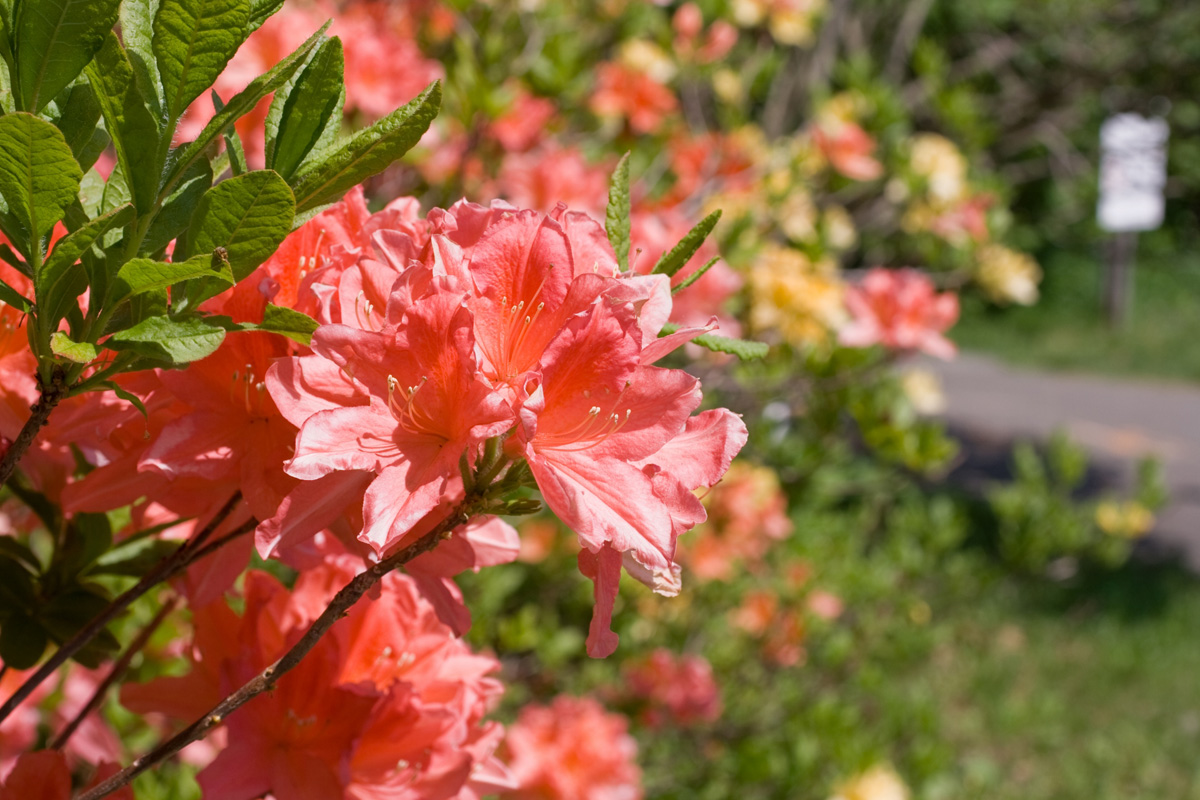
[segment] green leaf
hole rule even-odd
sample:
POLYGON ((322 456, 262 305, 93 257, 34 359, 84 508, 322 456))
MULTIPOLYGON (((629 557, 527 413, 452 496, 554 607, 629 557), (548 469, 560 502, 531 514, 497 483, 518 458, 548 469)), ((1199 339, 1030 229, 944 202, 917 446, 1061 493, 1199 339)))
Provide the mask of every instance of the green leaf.
POLYGON ((111 391, 121 399, 132 404, 141 414, 144 418, 148 418, 148 413, 144 404, 140 398, 112 381, 104 381, 101 385, 103 388, 111 391))
POLYGON ((83 174, 61 132, 50 123, 25 112, 0 116, 0 191, 7 203, 9 210, 33 237, 33 247, 63 216, 66 210, 75 200, 83 174))
POLYGON ((83 342, 77 342, 71 339, 67 334, 57 330, 51 336, 50 343, 51 351, 57 356, 77 364, 89 364, 97 358, 98 352, 94 344, 83 342))
POLYGON ((252 0, 251 5, 251 9, 248 28, 250 33, 258 29, 268 18, 276 13, 283 7, 285 0, 252 0))
POLYGON ((167 197, 146 234, 141 247, 141 252, 145 254, 158 253, 187 229, 199 202, 204 193, 211 188, 213 180, 213 172, 207 159, 200 159, 182 176, 171 195, 167 197))
POLYGON ((65 141, 83 170, 90 168, 108 142, 108 135, 96 127, 101 117, 101 107, 92 86, 86 82, 80 82, 71 87, 68 97, 54 121, 55 126, 63 133, 65 141))
POLYGON ((122 40, 129 58, 139 90, 156 117, 162 117, 164 102, 160 77, 153 51, 153 22, 160 4, 160 0, 123 0, 119 20, 122 40))
POLYGON ((40 572, 40 563, 33 551, 14 537, 10 535, 0 536, 0 552, 22 563, 26 568, 35 572, 40 572))
POLYGON ((629 270, 631 204, 630 195, 629 161, 630 152, 623 155, 613 173, 610 186, 606 215, 605 228, 609 241, 616 255, 618 267, 623 271, 629 270))
POLYGON ((322 204, 338 200, 350 189, 369 177, 382 171, 416 144, 427 129, 438 112, 441 100, 440 82, 435 81, 412 101, 357 135, 347 144, 323 162, 310 167, 294 179, 297 212, 302 212, 322 204))
POLYGON ((77 512, 67 524, 64 537, 65 543, 58 556, 67 575, 74 576, 81 572, 109 550, 113 542, 113 535, 110 521, 106 514, 77 512))
POLYGON ((6 283, 0 281, 0 303, 6 304, 25 312, 29 311, 32 306, 31 302, 6 283))
POLYGON ((18 612, 10 615, 0 629, 0 657, 6 666, 15 669, 28 669, 37 664, 45 650, 47 643, 47 635, 39 623, 26 614, 18 612))
POLYGON ((319 328, 319 323, 307 315, 289 308, 268 304, 265 309, 263 321, 256 327, 260 330, 277 333, 285 336, 306 346, 310 345, 312 334, 319 328))
POLYGON ((272 112, 280 102, 277 136, 267 139, 266 149, 267 167, 275 170, 286 179, 291 178, 300 167, 306 157, 318 143, 326 127, 340 124, 340 102, 343 96, 344 58, 341 41, 335 37, 324 42, 315 54, 285 98, 280 98, 279 92, 272 104, 272 112))
MULTIPOLYGON (((37 602, 37 591, 31 572, 15 558, 3 553, 0 557, 0 608, 7 610, 17 608, 32 610, 37 602)), ((21 556, 22 561, 28 560, 21 556)))
POLYGON ((88 285, 88 276, 85 268, 75 266, 86 251, 111 228, 122 226, 133 217, 133 209, 131 205, 126 204, 106 213, 66 236, 57 243, 39 272, 36 282, 36 292, 38 308, 46 330, 54 330, 69 308, 88 285))
MULTIPOLYGON (((89 584, 75 586, 51 599, 40 615, 41 624, 55 642, 62 643, 73 636, 106 608, 109 601, 98 587, 89 584)), ((110 655, 119 649, 119 644, 109 631, 103 631, 86 647, 74 656, 74 660, 88 667, 97 667, 110 655)))
POLYGON ((672 295, 677 294, 681 291, 687 288, 696 282, 720 260, 720 256, 716 256, 690 275, 677 286, 672 289, 672 295))
POLYGON ((209 145, 239 118, 253 109, 261 99, 281 86, 303 65, 309 54, 320 42, 331 22, 326 22, 323 26, 291 54, 283 59, 270 70, 252 81, 244 90, 233 97, 206 125, 196 140, 181 146, 163 186, 163 192, 173 191, 175 183, 194 161, 203 156, 209 145))
MULTIPOLYGON (((690 341, 712 351, 734 355, 743 360, 749 360, 762 358, 766 356, 769 350, 769 346, 763 343, 725 337, 709 334, 703 334, 690 341)), ((679 325, 672 323, 666 323, 662 329, 659 336, 664 336, 679 331, 679 325)))
POLYGON ((295 211, 295 200, 285 180, 273 171, 261 170, 235 177, 220 183, 204 194, 196 211, 187 235, 188 253, 210 253, 219 248, 225 248, 236 281, 243 279, 274 252, 290 231, 295 211))
POLYGON ((177 365, 185 364, 202 359, 216 350, 225 338, 225 330, 196 317, 176 320, 163 316, 147 318, 127 330, 113 334, 104 343, 107 348, 120 352, 131 352, 144 357, 177 365))
POLYGON ((190 104, 214 83, 247 35, 251 0, 162 0, 154 21, 153 50, 165 92, 166 109, 172 120, 177 119, 190 104))
POLYGON ((674 276, 698 250, 719 220, 722 212, 718 210, 713 212, 702 220, 674 247, 662 256, 656 264, 652 272, 674 276))
POLYGON ((102 574, 140 578, 163 560, 175 552, 182 544, 177 541, 154 539, 145 539, 128 547, 121 547, 106 554, 96 561, 89 574, 94 575, 102 574))
POLYGON ((156 200, 162 165, 158 161, 160 129, 135 78, 134 69, 127 54, 113 33, 85 70, 100 102, 108 133, 111 137, 135 207, 144 214, 152 210, 156 200))
POLYGON ((117 20, 120 0, 24 0, 17 5, 15 20, 15 58, 17 69, 17 84, 15 88, 21 109, 36 113, 76 78, 101 47, 117 20))
POLYGON ((121 266, 112 285, 110 302, 117 303, 135 295, 200 278, 216 280, 225 287, 233 286, 234 281, 228 263, 214 258, 209 254, 201 254, 181 262, 162 262, 144 258, 135 258, 121 266))

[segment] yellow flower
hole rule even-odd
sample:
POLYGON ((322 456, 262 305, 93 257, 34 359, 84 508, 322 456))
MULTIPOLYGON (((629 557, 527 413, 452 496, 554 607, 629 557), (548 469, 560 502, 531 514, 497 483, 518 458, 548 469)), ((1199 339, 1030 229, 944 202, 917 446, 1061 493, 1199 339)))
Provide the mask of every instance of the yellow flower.
POLYGON ((843 299, 844 287, 837 275, 836 264, 830 261, 812 262, 804 253, 775 245, 768 245, 750 272, 751 308, 751 325, 758 331, 776 331, 784 341, 797 347, 824 346, 832 342, 832 334, 846 319, 843 299))
POLYGON ((1013 303, 1030 306, 1038 300, 1038 287, 1042 273, 1036 262, 1028 255, 997 244, 988 244, 979 249, 975 280, 993 302, 1004 304, 1013 303))
POLYGON ((789 239, 798 242, 809 242, 815 240, 818 210, 810 194, 802 187, 796 186, 777 208, 776 217, 780 228, 789 239))
POLYGON ((965 196, 967 176, 967 162, 955 144, 946 138, 936 134, 924 133, 913 136, 910 145, 910 167, 917 176, 926 180, 931 201, 935 204, 949 204, 965 196))
POLYGON ((741 76, 733 70, 728 68, 720 68, 713 75, 713 89, 717 96, 724 102, 731 105, 739 104, 744 101, 745 97, 744 85, 741 76))
POLYGON ((853 248, 857 241, 857 231, 851 217, 844 207, 837 205, 833 205, 824 210, 823 223, 826 243, 833 250, 842 251, 853 248))
POLYGON ((907 800, 910 796, 907 786, 892 768, 882 765, 877 765, 839 786, 830 800, 907 800))
POLYGON ((942 414, 946 409, 946 400, 939 377, 932 371, 925 369, 914 368, 901 373, 900 378, 901 389, 915 411, 919 414, 927 416, 942 414))
POLYGON ((1155 515, 1147 508, 1137 501, 1120 502, 1110 500, 1099 503, 1094 514, 1096 523, 1106 534, 1132 539, 1140 538, 1151 530, 1155 522, 1155 515))
POLYGON ((644 73, 657 83, 665 84, 671 81, 676 73, 675 64, 663 49, 648 40, 640 39, 633 39, 621 44, 618 59, 621 64, 633 70, 644 73))

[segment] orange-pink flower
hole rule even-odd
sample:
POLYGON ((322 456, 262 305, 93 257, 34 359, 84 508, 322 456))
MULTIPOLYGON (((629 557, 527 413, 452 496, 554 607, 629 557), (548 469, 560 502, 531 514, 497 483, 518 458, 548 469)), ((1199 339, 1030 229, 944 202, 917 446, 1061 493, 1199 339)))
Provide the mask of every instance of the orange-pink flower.
POLYGON ((859 285, 848 287, 846 294, 846 304, 853 320, 839 331, 839 341, 843 346, 866 347, 877 344, 899 351, 922 351, 940 358, 949 359, 955 355, 956 348, 943 334, 957 321, 959 310, 958 297, 952 292, 938 293, 930 279, 918 271, 910 269, 893 270, 876 268, 869 271, 859 285))
POLYGON ((678 102, 672 91, 645 73, 619 63, 607 62, 599 65, 596 87, 588 103, 593 112, 601 116, 615 116, 627 120, 630 129, 636 133, 652 133, 659 129, 668 116, 677 113, 678 102))
POLYGON ((503 750, 517 785, 516 789, 502 795, 515 800, 637 800, 642 797, 641 774, 636 764, 637 744, 628 733, 626 718, 606 711, 594 699, 559 696, 548 706, 531 705, 524 708, 515 723, 509 727, 503 750))
MULTIPOLYGON (((270 793, 279 800, 446 798, 457 796, 477 766, 505 775, 490 755, 498 739, 497 725, 481 721, 502 688, 490 675, 499 665, 494 659, 474 654, 439 621, 410 578, 394 573, 385 578, 378 601, 356 605, 293 671, 282 677, 274 691, 255 698, 226 722, 227 744, 198 778, 206 795, 231 800, 248 800, 270 793)), ((245 612, 239 617, 222 602, 196 610, 192 673, 123 688, 122 703, 140 713, 157 712, 184 719, 193 718, 273 661, 295 640, 358 566, 353 559, 340 558, 303 573, 292 593, 263 572, 249 572, 245 584, 245 612)))
POLYGON ((647 705, 642 715, 648 726, 659 727, 668 724, 685 726, 717 720, 722 711, 720 690, 714 678, 711 665, 703 657, 687 654, 677 655, 664 648, 658 648, 647 656, 632 663, 625 668, 626 690, 633 697, 646 701, 647 705))
POLYGON ((842 120, 832 120, 825 124, 816 126, 813 130, 813 141, 836 171, 853 180, 866 181, 875 179, 883 175, 883 166, 874 156, 875 140, 856 123, 842 120))

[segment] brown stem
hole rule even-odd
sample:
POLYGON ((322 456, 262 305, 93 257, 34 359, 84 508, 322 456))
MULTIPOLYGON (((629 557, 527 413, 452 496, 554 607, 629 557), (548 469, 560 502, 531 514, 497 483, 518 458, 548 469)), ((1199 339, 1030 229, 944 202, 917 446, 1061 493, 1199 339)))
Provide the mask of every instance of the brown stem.
POLYGON ((183 730, 136 760, 129 766, 102 783, 78 796, 75 800, 98 800, 127 785, 141 773, 177 753, 188 745, 202 738, 230 714, 258 695, 271 689, 282 676, 296 666, 332 627, 357 601, 389 572, 434 548, 442 538, 470 519, 469 504, 465 502, 447 519, 408 547, 400 550, 359 574, 337 593, 330 603, 299 640, 284 655, 183 730))
POLYGON ((0 722, 7 718, 32 692, 64 663, 92 640, 104 627, 149 590, 160 583, 173 577, 192 563, 197 552, 201 552, 200 547, 225 520, 242 499, 239 492, 234 494, 201 531, 185 544, 163 559, 132 587, 113 600, 105 609, 63 645, 0 706, 0 722))
POLYGON ((177 599, 171 598, 162 607, 156 615, 124 652, 101 683, 96 688, 89 700, 48 745, 48 749, 60 750, 79 726, 104 700, 109 688, 122 678, 133 658, 146 645, 150 638, 170 613, 174 610, 178 603, 177 599))
POLYGON ((31 407, 31 416, 27 419, 17 437, 0 456, 0 488, 6 483, 25 453, 32 444, 38 433, 48 420, 51 413, 67 393, 66 377, 61 368, 56 367, 52 373, 49 385, 43 384, 39 377, 40 394, 38 399, 31 407))

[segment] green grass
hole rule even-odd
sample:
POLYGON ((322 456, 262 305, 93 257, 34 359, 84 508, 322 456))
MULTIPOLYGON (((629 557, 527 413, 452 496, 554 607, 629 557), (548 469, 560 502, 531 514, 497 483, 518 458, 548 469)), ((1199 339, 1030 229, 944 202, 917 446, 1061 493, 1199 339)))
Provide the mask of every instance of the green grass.
MULTIPOLYGON (((958 796, 986 797, 994 800, 1116 800, 1129 797, 1200 799, 1200 641, 1194 632, 1200 614, 1200 583, 1174 572, 1131 566, 1074 594, 1007 581, 981 596, 977 604, 954 609, 944 621, 950 634, 935 649, 927 671, 916 680, 939 687, 942 733, 958 764, 943 784, 958 796)), ((942 797, 934 784, 926 796, 942 797)))
POLYGON ((1134 308, 1127 328, 1115 331, 1106 326, 1101 310, 1101 255, 1061 252, 1043 260, 1042 300, 1034 308, 992 308, 976 297, 964 297, 962 318, 951 334, 963 349, 988 352, 1009 361, 1050 368, 1200 381, 1200 258, 1197 253, 1170 257, 1142 257, 1137 265, 1134 308))

